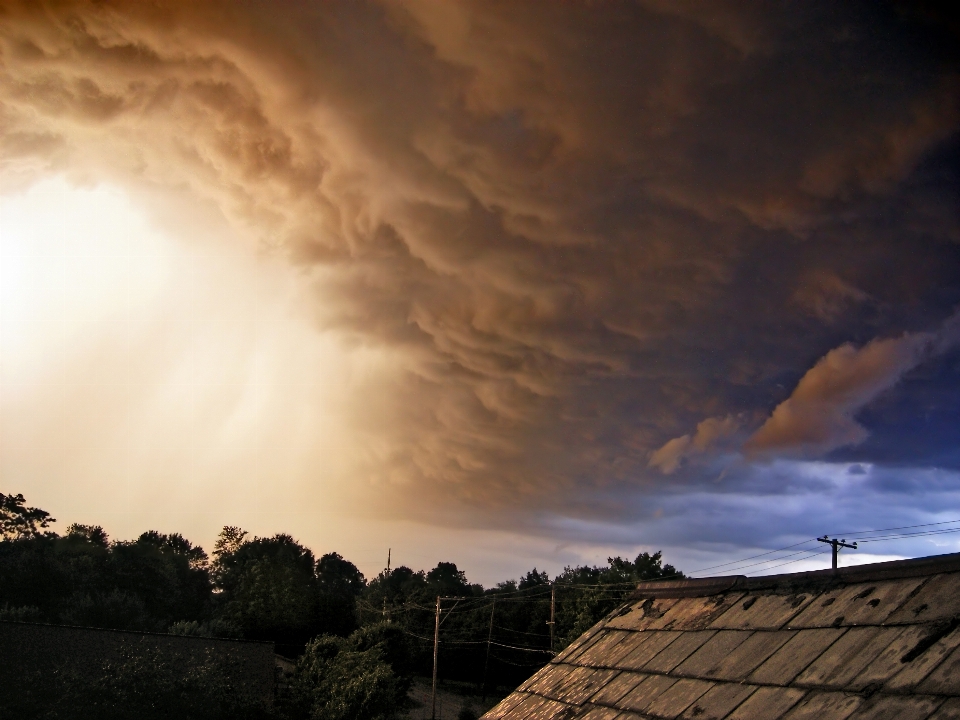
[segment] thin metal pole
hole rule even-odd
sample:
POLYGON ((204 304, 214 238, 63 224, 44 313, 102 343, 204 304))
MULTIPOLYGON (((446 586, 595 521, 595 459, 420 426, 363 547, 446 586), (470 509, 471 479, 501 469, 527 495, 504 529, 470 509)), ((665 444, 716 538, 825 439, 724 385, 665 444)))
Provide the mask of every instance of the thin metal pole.
POLYGON ((487 677, 491 646, 496 596, 494 596, 491 611, 488 634, 487 648, 483 679, 482 695, 482 699, 484 703, 486 702, 487 682, 487 677))
POLYGON ((437 677, 438 644, 440 617, 440 596, 437 596, 435 618, 435 632, 434 637, 433 660, 432 697, 432 703, 431 720, 436 720, 436 699, 437 677))

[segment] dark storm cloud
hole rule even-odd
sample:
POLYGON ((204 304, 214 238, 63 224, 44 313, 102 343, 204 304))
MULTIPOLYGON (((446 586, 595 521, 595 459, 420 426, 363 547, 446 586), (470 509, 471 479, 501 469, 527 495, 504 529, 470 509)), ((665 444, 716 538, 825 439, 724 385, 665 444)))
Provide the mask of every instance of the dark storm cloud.
MULTIPOLYGON (((439 503, 465 508, 533 507, 565 517, 646 516, 665 484, 680 483, 683 498, 721 474, 717 458, 745 464, 739 448, 792 456, 800 445, 813 456, 857 445, 861 462, 870 462, 871 407, 939 354, 924 351, 960 303, 959 182, 944 158, 956 153, 960 76, 935 27, 880 4, 496 3, 289 3, 280 13, 272 3, 50 3, 6 4, 0 93, 5 173, 13 178, 59 169, 193 191, 316 278, 316 315, 321 325, 395 354, 402 379, 357 399, 357 414, 376 437, 366 478, 399 489, 387 498, 390 511, 428 517, 439 503), (825 385, 817 379, 840 365, 825 385)), ((910 444, 899 460, 925 466, 940 457, 952 433, 942 428, 933 444, 910 444)), ((956 369, 946 368, 937 382, 956 385, 956 369)), ((912 397, 900 393, 898 411, 909 416, 912 397)), ((895 436, 896 416, 877 423, 895 436)))

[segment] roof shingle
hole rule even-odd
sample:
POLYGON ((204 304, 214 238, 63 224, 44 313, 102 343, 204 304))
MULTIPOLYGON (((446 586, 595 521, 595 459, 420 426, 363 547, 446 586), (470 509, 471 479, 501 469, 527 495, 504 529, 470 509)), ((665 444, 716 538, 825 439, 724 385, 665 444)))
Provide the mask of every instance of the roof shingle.
POLYGON ((895 718, 899 720, 960 720, 960 554, 827 571, 757 578, 734 577, 642 583, 629 602, 596 625, 485 716, 489 720, 626 720, 633 718, 708 720, 844 720, 895 718))

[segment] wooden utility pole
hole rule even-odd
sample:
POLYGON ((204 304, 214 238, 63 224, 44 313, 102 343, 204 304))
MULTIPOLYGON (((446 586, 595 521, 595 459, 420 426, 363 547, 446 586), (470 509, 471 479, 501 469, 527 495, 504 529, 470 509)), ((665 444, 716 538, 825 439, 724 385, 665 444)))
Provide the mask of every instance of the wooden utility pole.
POLYGON ((817 540, 831 545, 832 549, 832 569, 835 570, 838 568, 838 556, 840 548, 857 549, 857 542, 853 542, 852 544, 847 544, 845 539, 838 540, 829 538, 825 535, 817 540))
POLYGON ((550 650, 553 654, 555 643, 555 593, 556 587, 555 583, 551 583, 551 595, 550 618, 548 625, 550 626, 550 650))
POLYGON ((437 678, 438 644, 439 636, 440 614, 440 596, 437 596, 436 602, 435 623, 434 643, 433 652, 433 666, 432 689, 432 703, 431 720, 436 720, 436 700, 437 678))
MULTIPOLYGON (((386 604, 387 602, 386 595, 385 593, 383 599, 382 620, 385 622, 389 622, 389 618, 387 612, 386 604)), ((388 548, 388 559, 385 578, 386 576, 387 583, 389 583, 390 572, 391 556, 391 548, 388 548)))
POLYGON ((489 662, 493 627, 496 596, 493 596, 489 626, 486 657, 484 669, 482 693, 482 699, 484 703, 486 702, 487 680, 487 674, 489 662))

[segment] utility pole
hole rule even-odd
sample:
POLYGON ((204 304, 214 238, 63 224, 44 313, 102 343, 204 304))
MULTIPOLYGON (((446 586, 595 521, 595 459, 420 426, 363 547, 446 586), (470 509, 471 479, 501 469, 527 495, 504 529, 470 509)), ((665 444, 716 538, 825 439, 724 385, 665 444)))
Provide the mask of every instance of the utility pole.
POLYGON ((550 650, 553 654, 555 643, 555 593, 556 587, 555 583, 551 583, 551 594, 550 617, 550 621, 547 623, 550 627, 550 650))
POLYGON ((488 634, 487 649, 483 678, 482 699, 484 703, 486 702, 487 676, 492 638, 492 633, 493 627, 496 596, 494 596, 491 611, 488 634))
POLYGON ((831 539, 826 535, 816 540, 832 545, 832 569, 837 571, 838 565, 838 556, 840 548, 857 549, 857 542, 853 542, 852 544, 847 544, 845 539, 831 539))
MULTIPOLYGON (((390 572, 391 556, 391 548, 388 548, 388 558, 386 570, 386 577, 387 583, 389 583, 390 572)), ((385 593, 383 599, 382 620, 385 622, 389 622, 389 618, 387 614, 386 603, 386 595, 385 593)))
POLYGON ((439 636, 440 614, 440 596, 438 595, 436 600, 435 627, 433 655, 432 699, 432 705, 431 720, 436 720, 436 699, 437 677, 438 644, 439 636))

